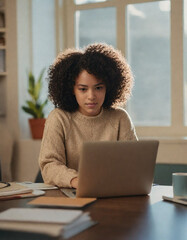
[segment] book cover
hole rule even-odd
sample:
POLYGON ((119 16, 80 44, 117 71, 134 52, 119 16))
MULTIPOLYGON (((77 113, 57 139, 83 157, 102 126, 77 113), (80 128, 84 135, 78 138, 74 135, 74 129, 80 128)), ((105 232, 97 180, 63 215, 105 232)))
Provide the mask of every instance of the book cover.
POLYGON ((38 206, 51 207, 59 207, 76 208, 82 208, 96 201, 96 198, 74 198, 56 197, 50 197, 45 196, 41 197, 37 197, 37 198, 33 200, 28 203, 30 205, 38 206))

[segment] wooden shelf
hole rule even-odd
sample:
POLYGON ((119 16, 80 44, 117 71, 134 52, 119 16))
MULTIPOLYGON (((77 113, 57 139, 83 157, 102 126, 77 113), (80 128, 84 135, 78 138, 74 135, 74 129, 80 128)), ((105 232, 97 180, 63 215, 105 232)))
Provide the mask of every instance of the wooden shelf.
POLYGON ((7 72, 0 72, 0 78, 2 76, 6 76, 7 74, 7 72))
POLYGON ((6 28, 2 27, 4 28, 0 27, 0 33, 5 33, 6 32, 6 28))

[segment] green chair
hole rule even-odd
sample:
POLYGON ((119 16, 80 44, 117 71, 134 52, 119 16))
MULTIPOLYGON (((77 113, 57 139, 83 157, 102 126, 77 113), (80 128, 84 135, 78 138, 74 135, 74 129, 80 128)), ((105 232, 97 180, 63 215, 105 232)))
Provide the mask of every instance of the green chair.
POLYGON ((172 185, 172 173, 177 172, 187 172, 187 164, 156 164, 155 168, 154 177, 154 183, 161 185, 172 185))

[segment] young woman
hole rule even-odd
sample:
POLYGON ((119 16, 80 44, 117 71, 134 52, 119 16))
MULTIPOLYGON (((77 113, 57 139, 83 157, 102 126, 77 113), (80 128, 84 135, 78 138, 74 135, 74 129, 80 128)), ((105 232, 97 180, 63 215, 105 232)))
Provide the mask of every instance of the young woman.
POLYGON ((128 114, 125 110, 117 107, 118 106, 125 103, 130 96, 133 83, 133 77, 130 68, 122 54, 111 46, 104 44, 91 44, 83 50, 70 49, 60 53, 54 63, 49 69, 49 97, 54 104, 55 108, 49 115, 46 123, 40 151, 39 161, 42 175, 45 183, 56 185, 60 187, 72 187, 76 188, 78 183, 78 166, 82 143, 88 141, 121 141, 136 140, 137 138, 134 127, 128 114))

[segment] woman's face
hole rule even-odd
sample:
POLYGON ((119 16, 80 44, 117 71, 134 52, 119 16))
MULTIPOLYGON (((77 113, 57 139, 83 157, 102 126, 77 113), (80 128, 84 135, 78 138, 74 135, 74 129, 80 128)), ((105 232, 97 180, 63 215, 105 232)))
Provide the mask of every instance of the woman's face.
POLYGON ((106 87, 102 80, 97 79, 94 75, 90 74, 85 70, 83 70, 79 75, 76 80, 74 88, 74 93, 79 106, 79 111, 83 114, 87 116, 95 116, 99 114, 101 110, 103 103, 105 99, 106 89, 106 87))

